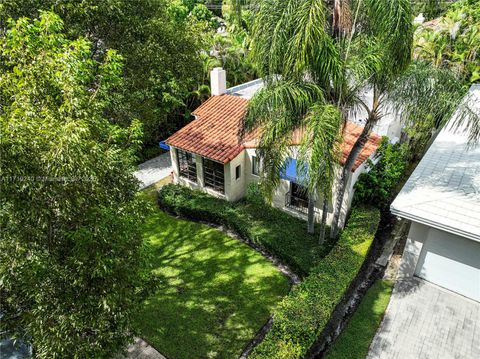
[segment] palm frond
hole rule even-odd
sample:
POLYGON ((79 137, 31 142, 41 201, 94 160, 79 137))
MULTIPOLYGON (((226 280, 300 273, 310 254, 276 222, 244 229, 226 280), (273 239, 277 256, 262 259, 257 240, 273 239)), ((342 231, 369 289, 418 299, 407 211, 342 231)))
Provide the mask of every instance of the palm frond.
POLYGON ((325 2, 316 0, 262 0, 260 4, 260 10, 257 16, 253 30, 251 54, 262 75, 277 74, 286 79, 303 79, 307 76, 317 83, 327 88, 341 80, 342 76, 340 55, 334 40, 329 34, 327 20, 329 15, 325 2))
POLYGON ((299 150, 298 172, 301 173, 309 192, 314 193, 320 192, 329 199, 331 195, 331 191, 335 177, 335 169, 339 162, 341 136, 342 114, 336 106, 318 103, 313 106, 311 110, 305 118, 303 125, 305 132, 299 150))
POLYGON ((416 62, 405 74, 396 81, 388 94, 389 99, 396 111, 408 126, 428 118, 432 120, 437 129, 442 128, 456 113, 456 127, 466 127, 470 134, 470 141, 474 142, 480 140, 480 117, 470 107, 470 102, 464 99, 469 87, 467 83, 463 82, 451 71, 444 69, 438 68, 429 63, 423 62, 416 62))
POLYGON ((376 38, 378 43, 382 44, 383 62, 383 67, 377 74, 382 78, 387 78, 402 73, 410 65, 413 43, 413 36, 414 32, 412 4, 410 0, 390 0, 386 1, 370 0, 355 0, 358 1, 364 1, 365 5, 363 24, 365 32, 376 38))
POLYGON ((289 122, 284 125, 289 129, 297 127, 301 118, 305 115, 312 104, 323 99, 323 93, 321 88, 313 83, 301 81, 286 81, 274 78, 265 78, 265 86, 255 94, 255 96, 249 101, 245 121, 245 128, 249 129, 263 125, 271 121, 282 121, 289 122))

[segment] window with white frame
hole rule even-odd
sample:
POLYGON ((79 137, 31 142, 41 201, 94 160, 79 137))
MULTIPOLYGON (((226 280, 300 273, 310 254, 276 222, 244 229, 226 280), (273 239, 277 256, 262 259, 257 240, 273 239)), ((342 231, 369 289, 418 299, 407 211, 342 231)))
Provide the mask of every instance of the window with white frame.
POLYGON ((252 174, 258 176, 259 176, 260 172, 260 162, 257 156, 253 156, 252 159, 252 174))
POLYGON ((187 179, 194 182, 197 182, 197 174, 196 163, 194 155, 191 153, 183 150, 177 149, 177 155, 179 171, 179 176, 187 179))
POLYGON ((211 188, 220 193, 224 193, 224 167, 223 163, 220 163, 203 157, 204 186, 211 188))

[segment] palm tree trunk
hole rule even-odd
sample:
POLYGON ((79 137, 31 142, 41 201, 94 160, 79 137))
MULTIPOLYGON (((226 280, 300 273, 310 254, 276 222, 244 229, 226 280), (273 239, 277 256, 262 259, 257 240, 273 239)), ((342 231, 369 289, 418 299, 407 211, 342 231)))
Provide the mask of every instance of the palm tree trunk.
POLYGON ((340 32, 340 23, 342 14, 341 13, 341 0, 334 0, 333 9, 333 18, 332 25, 334 38, 338 36, 340 32))
POLYGON ((359 154, 368 140, 368 139, 376 121, 368 119, 366 124, 361 134, 355 143, 343 167, 340 179, 339 178, 338 188, 336 192, 336 197, 334 209, 334 215, 332 223, 330 238, 335 238, 338 234, 338 226, 342 208, 345 193, 347 184, 350 177, 351 171, 359 154))
POLYGON ((308 233, 310 234, 314 234, 315 230, 314 213, 314 208, 315 202, 314 197, 313 195, 309 195, 308 202, 308 233))
POLYGON ((325 195, 324 197, 322 211, 322 217, 320 231, 320 237, 319 244, 321 245, 323 244, 325 240, 326 224, 327 217, 328 211, 328 199, 325 195))

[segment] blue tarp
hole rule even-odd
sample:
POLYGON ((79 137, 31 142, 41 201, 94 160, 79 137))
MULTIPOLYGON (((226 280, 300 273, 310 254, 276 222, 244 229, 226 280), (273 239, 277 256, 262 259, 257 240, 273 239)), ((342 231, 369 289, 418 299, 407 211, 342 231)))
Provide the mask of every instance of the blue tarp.
POLYGON ((296 160, 292 158, 288 157, 285 164, 285 169, 281 171, 280 177, 283 179, 299 184, 303 183, 303 176, 299 173, 297 173, 297 160, 296 160))
POLYGON ((166 143, 165 141, 160 141, 159 146, 160 148, 165 150, 168 151, 170 150, 170 148, 166 143))

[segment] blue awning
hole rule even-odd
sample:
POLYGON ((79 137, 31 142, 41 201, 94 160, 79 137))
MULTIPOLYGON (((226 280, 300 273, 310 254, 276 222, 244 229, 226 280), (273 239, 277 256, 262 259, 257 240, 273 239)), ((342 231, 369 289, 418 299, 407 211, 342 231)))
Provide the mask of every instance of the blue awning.
POLYGON ((288 157, 286 161, 284 169, 281 171, 280 176, 281 178, 295 183, 300 184, 303 182, 303 178, 302 174, 298 173, 297 172, 297 160, 296 160, 292 158, 288 157))
POLYGON ((165 150, 168 151, 170 150, 170 146, 167 145, 165 141, 160 141, 159 146, 160 148, 165 150))

